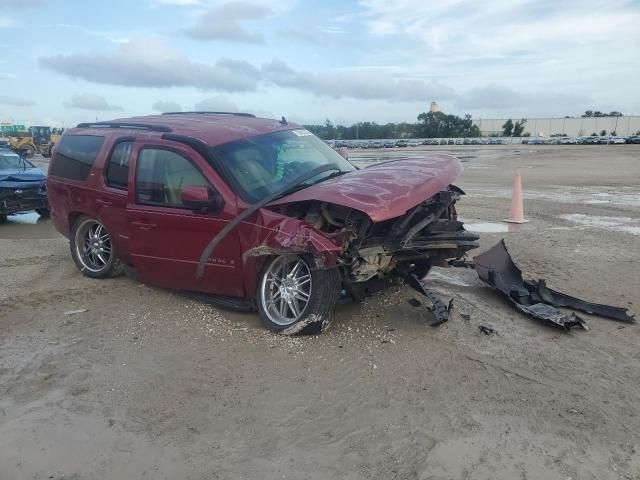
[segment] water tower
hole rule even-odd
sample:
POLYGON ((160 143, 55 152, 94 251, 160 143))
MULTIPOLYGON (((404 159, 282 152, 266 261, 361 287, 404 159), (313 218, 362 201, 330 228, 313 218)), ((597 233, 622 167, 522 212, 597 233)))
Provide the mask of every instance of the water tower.
POLYGON ((432 101, 430 107, 430 112, 432 113, 436 113, 440 111, 439 105, 434 101, 432 101))

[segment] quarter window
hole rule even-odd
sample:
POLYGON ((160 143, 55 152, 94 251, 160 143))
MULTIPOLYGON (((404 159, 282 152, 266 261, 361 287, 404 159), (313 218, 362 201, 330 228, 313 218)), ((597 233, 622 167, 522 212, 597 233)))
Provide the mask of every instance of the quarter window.
POLYGON ((203 186, 211 188, 209 183, 199 170, 187 159, 181 155, 168 150, 145 148, 139 153, 136 168, 136 203, 168 206, 178 208, 187 208, 181 202, 181 190, 188 186, 203 186))
POLYGON ((113 150, 108 162, 106 176, 106 183, 110 186, 122 189, 127 189, 128 183, 128 179, 129 163, 133 142, 119 142, 113 150))
POLYGON ((65 135, 56 147, 55 156, 52 162, 50 171, 50 175, 77 180, 86 180, 100 150, 104 141, 104 137, 100 136, 80 135, 65 135))

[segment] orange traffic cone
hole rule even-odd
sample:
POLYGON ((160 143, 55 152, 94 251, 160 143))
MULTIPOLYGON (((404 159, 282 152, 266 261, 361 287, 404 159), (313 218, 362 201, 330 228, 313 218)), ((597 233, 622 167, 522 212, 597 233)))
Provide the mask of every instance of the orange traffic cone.
POLYGON ((505 222, 521 224, 528 222, 524 218, 523 209, 522 186, 521 179, 521 175, 520 171, 517 171, 514 181, 513 187, 512 200, 510 211, 509 218, 504 220, 505 222))

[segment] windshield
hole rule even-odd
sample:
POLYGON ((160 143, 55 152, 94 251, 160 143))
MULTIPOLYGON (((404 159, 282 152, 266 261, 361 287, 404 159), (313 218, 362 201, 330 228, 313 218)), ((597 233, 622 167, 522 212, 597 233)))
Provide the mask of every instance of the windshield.
POLYGON ((219 165, 231 179, 241 197, 249 203, 256 203, 281 189, 294 179, 323 165, 336 164, 338 169, 323 172, 305 182, 301 187, 306 187, 343 173, 354 171, 355 167, 322 141, 305 129, 297 129, 276 132, 240 140, 213 147, 211 150, 219 165))
POLYGON ((31 164, 28 163, 18 155, 14 153, 0 152, 0 170, 7 169, 25 169, 31 167, 31 164))

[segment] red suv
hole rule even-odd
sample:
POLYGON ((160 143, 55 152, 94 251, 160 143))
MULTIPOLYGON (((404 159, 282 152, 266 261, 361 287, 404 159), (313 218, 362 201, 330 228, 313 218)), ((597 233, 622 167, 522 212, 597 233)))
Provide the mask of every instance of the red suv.
POLYGON ((463 192, 452 184, 462 169, 456 158, 444 154, 397 160, 358 169, 300 125, 240 113, 190 112, 130 118, 80 125, 65 132, 54 152, 47 181, 52 220, 58 230, 70 239, 71 254, 80 272, 96 279, 120 274, 125 267, 144 282, 162 287, 206 294, 219 303, 236 308, 256 308, 267 328, 288 333, 321 331, 327 326, 339 297, 348 295, 358 298, 386 286, 391 278, 413 274, 422 279, 432 265, 443 265, 478 245, 478 236, 465 230, 456 217, 455 202, 463 192))

